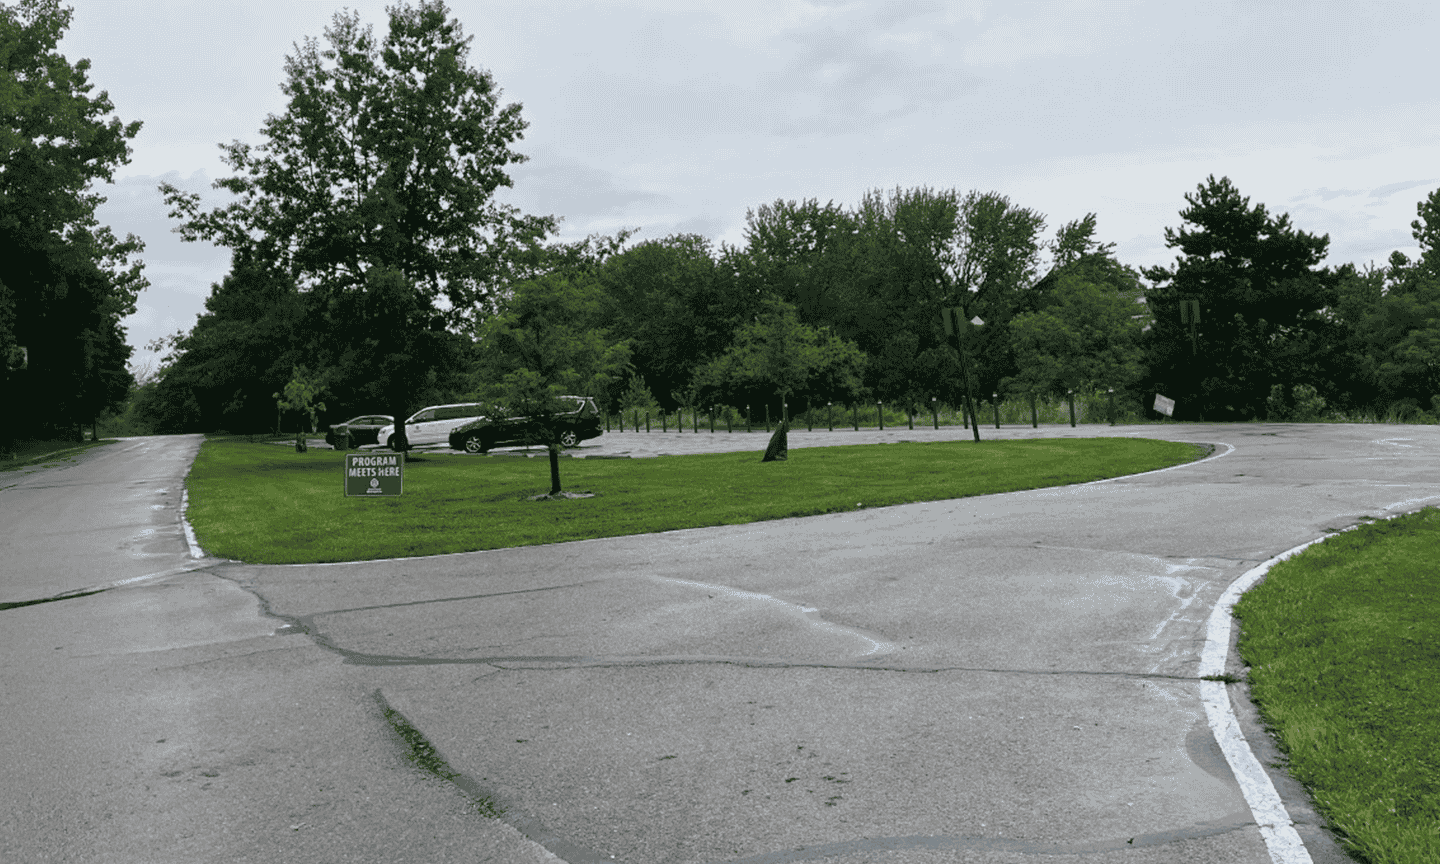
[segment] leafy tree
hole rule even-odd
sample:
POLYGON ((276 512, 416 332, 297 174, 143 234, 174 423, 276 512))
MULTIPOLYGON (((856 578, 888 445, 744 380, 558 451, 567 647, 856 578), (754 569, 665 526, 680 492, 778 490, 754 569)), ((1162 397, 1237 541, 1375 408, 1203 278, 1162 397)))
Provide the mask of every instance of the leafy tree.
POLYGON ((292 281, 253 265, 240 264, 212 288, 203 312, 189 333, 178 333, 153 347, 168 350, 159 377, 163 383, 148 388, 146 397, 136 405, 136 414, 157 432, 212 431, 223 428, 235 432, 260 432, 276 422, 271 394, 283 388, 295 365, 305 361, 308 353, 306 321, 313 298, 300 294, 292 281))
POLYGON ((763 313, 738 330, 734 343, 726 352, 703 365, 696 372, 694 388, 700 404, 763 404, 773 397, 783 406, 794 393, 818 400, 851 399, 861 394, 865 357, 855 345, 828 332, 828 328, 814 328, 800 322, 796 306, 772 297, 762 300, 763 313))
POLYGON ((1336 274, 1317 267, 1326 254, 1329 239, 1292 228, 1287 215, 1271 216, 1262 203, 1252 207, 1227 178, 1215 179, 1213 175, 1184 197, 1190 206, 1179 213, 1187 227, 1165 230, 1166 245, 1182 252, 1173 267, 1148 267, 1144 274, 1156 284, 1146 295, 1156 320, 1145 341, 1150 384, 1175 395, 1179 416, 1221 418, 1255 417, 1264 411, 1272 382, 1291 383, 1318 370, 1301 362, 1326 344, 1327 320, 1320 312, 1335 303, 1336 274), (1181 321, 1181 300, 1199 301, 1198 356, 1193 356, 1188 326, 1181 321))
MULTIPOLYGON (((72 10, 53 0, 21 0, 13 5, 0 3, 0 237, 6 254, 0 257, 0 358, 0 400, 9 406, 47 404, 46 412, 21 411, 23 415, 55 419, 51 430, 74 429, 124 400, 130 381, 125 365, 130 353, 119 320, 134 311, 136 295, 146 286, 141 263, 130 258, 144 247, 133 235, 120 241, 94 218, 95 209, 105 199, 91 189, 95 181, 112 181, 115 167, 129 162, 129 141, 139 132, 140 122, 123 123, 110 115, 114 108, 106 91, 92 97, 88 59, 70 63, 56 48, 71 20, 72 10), (28 349, 25 369, 15 368, 20 346, 28 349)), ((9 441, 16 424, 6 424, 0 435, 9 441)))
POLYGON ((688 387, 698 365, 724 351, 731 342, 736 325, 756 312, 755 298, 744 296, 732 268, 716 260, 709 241, 695 234, 680 234, 638 244, 608 258, 598 272, 598 279, 610 301, 606 306, 605 323, 618 336, 632 341, 634 366, 665 410, 673 410, 679 405, 674 395, 688 387))
POLYGON ((1424 405, 1440 392, 1440 278, 1431 278, 1427 274, 1415 280, 1407 291, 1387 294, 1359 324, 1359 336, 1365 348, 1362 370, 1366 380, 1373 388, 1378 409, 1408 398, 1424 405))
MULTIPOLYGON (((308 420, 310 431, 318 428, 317 413, 326 409, 324 403, 317 400, 324 388, 323 382, 303 366, 296 365, 293 370, 291 379, 286 384, 283 391, 272 394, 279 409, 299 412, 308 420)), ((307 452, 307 447, 305 438, 306 428, 303 423, 297 428, 295 448, 297 452, 307 452)))
POLYGON ((1061 275, 1043 310, 1017 315, 1009 325, 1020 372, 1002 382, 1008 388, 1042 396, 1065 390, 1094 391, 1108 388, 1127 389, 1144 375, 1142 355, 1138 342, 1146 318, 1134 318, 1136 306, 1129 298, 1109 287, 1088 282, 1075 275, 1061 275))
POLYGON ((559 398, 564 395, 594 396, 611 388, 629 371, 630 347, 628 340, 611 340, 608 328, 599 325, 608 298, 595 280, 563 274, 551 274, 521 283, 480 331, 478 387, 503 415, 535 418, 550 454, 551 495, 560 495, 559 454, 561 447, 553 419, 555 415, 574 408, 559 398))
MULTIPOLYGON (((285 62, 287 110, 266 118, 259 148, 237 141, 223 147, 225 162, 238 173, 215 184, 236 196, 230 204, 204 212, 199 197, 167 184, 161 188, 185 240, 209 240, 233 249, 238 260, 283 273, 305 291, 353 308, 352 294, 400 284, 390 277, 372 278, 371 270, 397 273, 415 297, 412 303, 386 294, 392 320, 415 328, 398 340, 405 345, 423 340, 433 328, 471 330, 494 311, 506 285, 545 262, 541 239, 555 228, 554 218, 528 216, 494 198, 499 187, 512 185, 506 168, 526 159, 510 148, 526 127, 517 104, 499 105, 500 91, 489 73, 468 66, 469 39, 441 0, 387 6, 390 27, 382 41, 352 12, 338 12, 324 33, 328 45, 307 38, 285 62)), ((391 386, 391 411, 400 423, 415 404, 414 392, 391 386)), ((430 371, 422 366, 394 372, 397 380, 422 380, 430 371)), ((386 356, 423 365, 425 353, 398 349, 386 356)), ((345 329, 325 333, 331 345, 347 339, 345 329)), ((351 320, 343 314, 317 319, 330 322, 351 320)))

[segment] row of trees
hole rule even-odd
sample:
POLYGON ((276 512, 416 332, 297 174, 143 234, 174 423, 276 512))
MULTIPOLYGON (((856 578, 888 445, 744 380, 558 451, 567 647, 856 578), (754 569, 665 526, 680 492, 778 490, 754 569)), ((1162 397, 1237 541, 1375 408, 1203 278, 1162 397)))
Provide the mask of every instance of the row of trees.
POLYGON ((27 437, 75 436, 104 412, 124 402, 133 384, 127 365, 131 354, 120 320, 135 311, 136 296, 147 284, 136 256, 144 247, 133 235, 121 240, 96 220, 95 210, 105 199, 93 190, 94 183, 111 181, 115 168, 130 161, 129 141, 139 132, 140 122, 125 123, 111 115, 114 108, 105 91, 93 96, 85 59, 71 65, 56 49, 72 15, 54 0, 23 0, 0 6, 0 213, 0 404, 17 409, 0 428, 0 451, 10 451, 17 434, 27 437))
POLYGON ((352 12, 337 15, 322 44, 308 39, 286 63, 287 109, 265 120, 265 144, 225 146, 232 203, 207 211, 197 196, 163 187, 184 237, 227 245, 234 263, 193 330, 171 337, 164 369, 139 395, 138 410, 159 431, 220 428, 258 431, 276 424, 276 393, 295 380, 319 382, 331 419, 381 410, 401 418, 425 403, 489 398, 516 412, 545 413, 560 392, 593 395, 606 407, 771 406, 802 400, 961 404, 966 370, 980 393, 1052 395, 1114 387, 1135 401, 1159 391, 1177 400, 1179 418, 1228 419, 1271 416, 1294 409, 1294 387, 1343 408, 1429 401, 1440 390, 1436 232, 1440 225, 1440 191, 1422 203, 1414 231, 1424 254, 1414 263, 1397 254, 1385 269, 1322 268, 1329 238, 1303 233, 1213 176, 1198 186, 1165 239, 1178 253, 1175 265, 1137 272, 1098 240, 1094 213, 1062 226, 1047 240, 1045 217, 998 194, 925 188, 871 191, 854 206, 777 200, 748 212, 744 243, 718 247, 691 233, 633 244, 631 231, 569 244, 552 242, 556 219, 526 215, 495 201, 525 127, 518 105, 502 105, 492 77, 467 65, 468 41, 441 1, 390 8, 388 33, 380 40, 352 12), (965 363, 943 325, 942 308, 965 323, 965 363))

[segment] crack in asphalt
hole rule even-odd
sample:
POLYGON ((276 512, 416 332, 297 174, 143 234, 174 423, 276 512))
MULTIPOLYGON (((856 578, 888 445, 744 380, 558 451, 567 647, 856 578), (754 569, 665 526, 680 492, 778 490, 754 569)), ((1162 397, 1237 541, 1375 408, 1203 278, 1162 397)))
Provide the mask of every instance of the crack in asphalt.
POLYGON ((108 588, 96 588, 63 593, 49 597, 31 600, 0 603, 0 610, 24 607, 88 596, 108 590, 108 588))
MULTIPOLYGON (((312 613, 303 617, 308 620, 318 617, 356 612, 398 608, 438 603, 491 598, 556 590, 584 586, 600 580, 588 580, 583 582, 537 588, 450 597, 382 604, 312 613)), ((259 592, 252 591, 257 597, 259 592)))

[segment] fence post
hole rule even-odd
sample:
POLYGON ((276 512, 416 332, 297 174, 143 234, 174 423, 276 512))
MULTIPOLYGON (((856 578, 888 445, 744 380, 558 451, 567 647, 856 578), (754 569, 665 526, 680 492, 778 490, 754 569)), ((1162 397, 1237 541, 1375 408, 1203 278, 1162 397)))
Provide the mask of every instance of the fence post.
POLYGON ((1109 418, 1109 426, 1115 426, 1114 403, 1114 388, 1108 388, 1109 400, 1108 410, 1109 418))
POLYGON ((1074 403, 1074 390, 1069 388, 1067 395, 1068 400, 1070 421, 1072 428, 1076 427, 1076 421, 1074 403))
POLYGON ((807 427, 807 431, 813 431, 813 419, 811 415, 811 409, 812 405, 811 401, 807 398, 806 407, 807 427))
POLYGON ((994 410, 995 426, 996 430, 1000 429, 1000 424, 998 408, 999 404, 998 396, 998 392, 992 392, 992 405, 994 410))
POLYGON ((713 406, 709 414, 709 418, 710 432, 713 434, 715 430, 714 427, 714 413, 717 406, 713 406))
POLYGON ((883 401, 877 401, 877 409, 878 427, 882 432, 884 428, 883 423, 883 401))
POLYGON ((833 402, 827 401, 827 420, 829 431, 833 432, 834 428, 833 421, 833 402))
POLYGON ((751 406, 747 404, 746 417, 747 433, 753 432, 751 406))
POLYGON ((913 431, 914 427, 913 408, 913 404, 907 403, 906 409, 908 425, 908 428, 913 431))
POLYGON ((854 425, 854 430, 858 432, 858 403, 852 403, 852 418, 854 425))
POLYGON ((1032 391, 1030 395, 1031 399, 1032 415, 1032 428, 1038 428, 1038 410, 1036 398, 1036 394, 1032 391))
POLYGON ((936 397, 932 397, 931 401, 932 403, 932 413, 934 424, 934 429, 938 431, 938 407, 936 397))

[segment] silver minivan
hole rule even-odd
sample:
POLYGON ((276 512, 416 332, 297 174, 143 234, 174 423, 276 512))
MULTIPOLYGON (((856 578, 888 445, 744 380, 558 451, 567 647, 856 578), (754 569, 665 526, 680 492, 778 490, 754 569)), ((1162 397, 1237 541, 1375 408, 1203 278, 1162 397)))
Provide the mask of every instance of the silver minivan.
MULTIPOLYGON (((456 403, 423 408, 415 413, 405 422, 405 434, 410 445, 447 442, 450 431, 460 425, 483 417, 480 403, 456 403)), ((380 429, 377 435, 378 442, 392 449, 396 449, 394 438, 395 426, 391 424, 380 429)))

